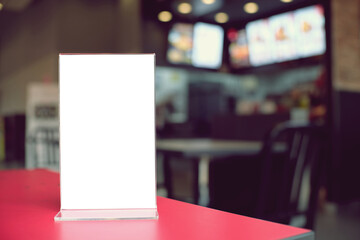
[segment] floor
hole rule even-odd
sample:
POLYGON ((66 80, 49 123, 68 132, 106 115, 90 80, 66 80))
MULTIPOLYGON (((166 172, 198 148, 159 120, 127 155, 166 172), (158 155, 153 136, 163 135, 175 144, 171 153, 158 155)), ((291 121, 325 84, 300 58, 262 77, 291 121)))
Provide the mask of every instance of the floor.
POLYGON ((319 211, 317 217, 315 233, 316 233, 316 239, 324 240, 326 239, 330 240, 341 239, 352 240, 356 240, 360 239, 360 201, 344 205, 336 205, 328 203, 323 211, 319 211))

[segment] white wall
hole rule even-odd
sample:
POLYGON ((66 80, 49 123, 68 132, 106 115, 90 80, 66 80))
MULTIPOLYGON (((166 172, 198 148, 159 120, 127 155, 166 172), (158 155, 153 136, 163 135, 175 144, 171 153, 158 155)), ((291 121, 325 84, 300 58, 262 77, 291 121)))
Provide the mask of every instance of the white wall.
POLYGON ((22 12, 6 12, 0 14, 0 115, 7 115, 17 113, 25 113, 26 97, 26 87, 28 83, 47 81, 58 82, 58 52, 79 53, 105 53, 128 52, 141 52, 140 0, 118 0, 96 1, 66 0, 48 0, 35 2, 22 12))
POLYGON ((51 82, 57 81, 57 55, 53 53, 42 57, 20 68, 16 71, 12 72, 8 74, 3 77, 0 82, 0 89, 1 93, 0 98, 0 111, 2 115, 7 115, 19 113, 25 113, 25 107, 27 95, 27 87, 29 83, 34 82, 50 81, 51 82))

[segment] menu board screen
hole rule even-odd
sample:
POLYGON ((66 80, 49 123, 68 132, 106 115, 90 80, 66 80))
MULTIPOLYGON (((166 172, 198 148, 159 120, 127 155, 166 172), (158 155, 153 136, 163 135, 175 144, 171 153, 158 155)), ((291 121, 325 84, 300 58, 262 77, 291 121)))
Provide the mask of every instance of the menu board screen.
POLYGON ((273 62, 280 62, 288 60, 297 59, 297 50, 295 44, 295 31, 294 24, 293 13, 283 13, 285 14, 276 15, 269 18, 269 26, 271 34, 272 39, 270 48, 272 52, 273 62))
POLYGON ((326 50, 325 24, 324 11, 323 6, 317 5, 297 10, 294 13, 294 19, 296 39, 296 44, 298 55, 301 57, 306 57, 323 54, 326 50))
POLYGON ((220 26, 204 23, 188 24, 178 23, 174 24, 168 35, 168 40, 169 44, 167 54, 167 58, 170 63, 174 64, 191 65, 195 67, 198 67, 215 69, 220 67, 222 63, 222 56, 224 32, 220 26))
POLYGON ((249 57, 249 52, 245 29, 243 29, 238 31, 234 30, 230 30, 228 33, 228 38, 230 42, 229 48, 230 60, 231 66, 235 68, 249 67, 250 66, 249 57))
MULTIPOLYGON (((246 25, 246 33, 248 41, 249 57, 251 66, 258 66, 308 57, 324 54, 326 50, 325 21, 324 12, 322 5, 316 5, 290 12, 272 16, 272 17, 251 22, 246 25)), ((233 56, 230 52, 232 63, 233 61, 233 56)))
POLYGON ((191 60, 193 44, 193 24, 188 24, 178 23, 173 25, 173 26, 169 33, 168 38, 169 45, 167 53, 167 57, 168 61, 174 64, 186 64, 191 65, 191 60))
POLYGON ((223 29, 219 26, 211 24, 203 23, 196 23, 194 27, 194 41, 192 57, 192 62, 193 66, 198 67, 210 68, 215 69, 220 67, 222 63, 222 59, 223 43, 224 33, 223 29))
POLYGON ((250 55, 249 56, 250 62, 252 66, 258 66, 272 63, 274 62, 273 57, 272 49, 271 49, 273 45, 273 41, 271 33, 268 22, 268 18, 255 21, 251 22, 246 25, 246 31, 248 39, 249 45, 249 51, 250 55))

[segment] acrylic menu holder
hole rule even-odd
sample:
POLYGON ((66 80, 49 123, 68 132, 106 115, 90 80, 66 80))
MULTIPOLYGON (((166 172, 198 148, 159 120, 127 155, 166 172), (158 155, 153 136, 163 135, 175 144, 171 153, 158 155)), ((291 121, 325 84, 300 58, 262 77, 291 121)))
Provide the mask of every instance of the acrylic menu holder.
POLYGON ((61 206, 60 212, 54 217, 55 221, 137 219, 157 219, 155 160, 155 139, 154 74, 155 54, 60 54, 59 58, 60 100, 60 184, 61 206))

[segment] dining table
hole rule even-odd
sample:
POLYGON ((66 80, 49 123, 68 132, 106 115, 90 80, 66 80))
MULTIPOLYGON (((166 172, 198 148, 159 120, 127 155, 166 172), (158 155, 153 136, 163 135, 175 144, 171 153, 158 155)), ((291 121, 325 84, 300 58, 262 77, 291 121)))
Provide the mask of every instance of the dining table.
MULTIPOLYGON (((176 158, 179 159, 187 159, 191 161, 193 176, 193 180, 192 189, 194 201, 196 203, 203 206, 207 206, 209 202, 209 163, 215 161, 223 161, 228 156, 238 156, 239 160, 248 159, 251 157, 261 154, 263 146, 263 141, 229 140, 205 138, 190 138, 188 139, 157 139, 156 144, 156 150, 157 154, 162 156, 163 160, 164 182, 168 197, 173 198, 173 176, 171 166, 171 161, 176 158)), ((275 144, 273 151, 276 152, 282 152, 286 150, 286 144, 282 142, 279 142, 275 144)))
POLYGON ((58 172, 41 169, 30 170, 18 169, 16 170, 0 170, 0 239, 9 240, 25 240, 29 239, 44 240, 78 240, 85 239, 89 240, 102 239, 113 240, 117 239, 148 240, 178 240, 188 239, 205 240, 225 239, 229 240, 248 239, 291 239, 312 240, 316 238, 313 231, 309 230, 234 214, 162 197, 157 197, 157 207, 159 215, 158 219, 107 220, 77 221, 53 221, 60 208, 60 177, 58 172))

